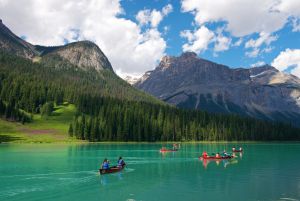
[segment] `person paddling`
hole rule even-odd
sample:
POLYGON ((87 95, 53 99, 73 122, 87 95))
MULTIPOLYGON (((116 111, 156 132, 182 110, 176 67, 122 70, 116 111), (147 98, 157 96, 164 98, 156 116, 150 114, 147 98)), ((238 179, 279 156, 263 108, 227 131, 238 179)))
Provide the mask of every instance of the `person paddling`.
POLYGON ((227 154, 226 150, 223 151, 223 156, 225 156, 225 157, 229 155, 227 154))
POLYGON ((118 162, 118 166, 117 164, 118 168, 119 168, 123 167, 125 164, 125 163, 121 156, 120 155, 118 162))
POLYGON ((102 169, 107 170, 109 169, 109 161, 105 158, 102 164, 102 169))

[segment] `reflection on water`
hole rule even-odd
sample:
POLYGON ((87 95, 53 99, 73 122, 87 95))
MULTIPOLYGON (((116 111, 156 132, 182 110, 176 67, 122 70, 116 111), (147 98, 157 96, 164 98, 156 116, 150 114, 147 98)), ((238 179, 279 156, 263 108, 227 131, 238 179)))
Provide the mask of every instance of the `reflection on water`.
POLYGON ((233 152, 232 155, 235 157, 239 157, 241 160, 243 156, 243 152, 239 152, 237 153, 233 152))
POLYGON ((227 160, 228 159, 224 160, 226 159, 222 160, 216 160, 204 159, 200 159, 198 160, 202 161, 203 166, 206 170, 208 168, 208 164, 213 163, 217 165, 218 166, 222 165, 225 168, 230 165, 237 164, 238 162, 238 160, 234 158, 233 159, 227 160))
POLYGON ((114 180, 112 181, 114 182, 118 181, 123 180, 123 174, 122 172, 118 172, 113 174, 112 173, 113 177, 112 176, 108 174, 100 175, 100 183, 104 186, 108 185, 110 182, 110 180, 114 180))

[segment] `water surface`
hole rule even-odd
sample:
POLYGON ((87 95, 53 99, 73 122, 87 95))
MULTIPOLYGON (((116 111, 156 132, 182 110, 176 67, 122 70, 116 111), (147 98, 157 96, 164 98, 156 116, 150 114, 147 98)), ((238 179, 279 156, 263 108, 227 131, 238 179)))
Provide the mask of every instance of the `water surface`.
POLYGON ((202 151, 214 152, 231 149, 235 144, 182 144, 179 152, 162 154, 158 151, 162 144, 93 144, 71 145, 21 145, 7 144, 0 145, 0 200, 25 201, 44 200, 86 201, 103 200, 107 201, 130 200, 156 201, 161 200, 169 201, 186 200, 267 200, 300 200, 300 154, 300 144, 278 144, 274 143, 240 144, 244 149, 244 153, 232 160, 219 162, 213 161, 202 161, 197 159, 202 151), (121 154, 128 165, 124 172, 108 175, 99 176, 98 169, 99 165, 106 156, 113 164, 121 154))

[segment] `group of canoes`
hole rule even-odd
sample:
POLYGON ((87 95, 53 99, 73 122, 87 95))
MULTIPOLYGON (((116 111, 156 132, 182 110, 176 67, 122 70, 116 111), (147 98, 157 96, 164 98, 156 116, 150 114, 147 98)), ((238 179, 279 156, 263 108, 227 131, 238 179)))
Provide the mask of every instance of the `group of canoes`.
MULTIPOLYGON (((119 157, 117 164, 117 165, 110 167, 110 163, 109 160, 105 159, 104 160, 99 170, 100 174, 106 174, 118 172, 125 168, 126 164, 122 158, 123 157, 119 157)), ((233 154, 228 153, 225 151, 224 150, 221 154, 219 153, 208 155, 209 154, 205 151, 201 154, 203 155, 199 157, 199 159, 204 160, 215 160, 230 159, 234 157, 233 154)), ((162 147, 160 150, 161 153, 168 152, 176 152, 180 148, 180 144, 173 144, 173 147, 171 148, 162 147)), ((232 152, 243 152, 243 150, 241 147, 238 149, 237 150, 234 146, 232 149, 232 152)))
MULTIPOLYGON (((122 157, 119 157, 119 159, 116 166, 114 166, 110 167, 109 164, 110 164, 109 160, 105 159, 104 160, 102 164, 100 169, 99 170, 100 174, 106 174, 118 172, 125 168, 126 165, 122 157)), ((173 144, 173 147, 170 149, 166 149, 168 148, 164 147, 161 149, 159 150, 162 152, 173 152, 178 150, 179 147, 180 149, 180 144, 173 144)))
MULTIPOLYGON (((208 159, 215 160, 230 159, 234 157, 233 154, 228 153, 225 151, 224 151, 220 154, 221 153, 211 154, 213 155, 208 155, 206 151, 205 151, 201 154, 203 155, 198 158, 201 159, 208 159)), ((232 152, 243 152, 243 149, 241 147, 238 149, 237 150, 234 146, 232 149, 232 152)))
POLYGON ((104 159, 103 163, 102 164, 100 169, 99 170, 100 174, 106 174, 118 172, 122 170, 126 165, 126 164, 122 158, 123 157, 119 157, 118 162, 117 160, 117 165, 110 167, 110 161, 108 159, 104 159))

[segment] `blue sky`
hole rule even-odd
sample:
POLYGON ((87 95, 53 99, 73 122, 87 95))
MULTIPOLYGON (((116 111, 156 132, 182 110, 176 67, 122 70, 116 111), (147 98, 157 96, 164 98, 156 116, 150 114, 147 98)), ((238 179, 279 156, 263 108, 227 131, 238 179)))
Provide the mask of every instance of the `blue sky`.
MULTIPOLYGON (((259 33, 253 33, 244 37, 244 41, 240 46, 232 47, 215 55, 213 49, 213 44, 209 45, 207 50, 201 52, 197 54, 201 57, 215 62, 224 64, 234 68, 239 67, 250 67, 254 64, 263 62, 270 65, 276 57, 283 51, 288 48, 291 49, 300 49, 300 31, 293 31, 292 21, 285 23, 283 28, 272 33, 278 37, 278 39, 270 44, 272 51, 262 53, 254 57, 249 57, 244 54, 248 51, 245 47, 245 42, 252 38, 256 39, 259 37, 259 33)), ((152 9, 161 10, 166 4, 171 4, 173 8, 172 13, 165 17, 158 27, 159 31, 163 33, 163 37, 167 42, 166 54, 171 55, 180 55, 183 51, 182 47, 186 40, 179 35, 181 31, 195 28, 194 24, 194 15, 190 12, 182 12, 181 6, 181 1, 163 0, 156 0, 152 1, 146 0, 122 0, 121 4, 125 12, 124 17, 131 19, 136 21, 135 16, 140 10, 147 9, 154 10, 152 9), (165 26, 169 27, 169 31, 164 33, 164 29, 165 26)), ((226 25, 226 22, 215 22, 206 24, 212 30, 216 30, 217 27, 226 25)), ((233 42, 239 41, 239 37, 232 37, 233 42)), ((225 32, 228 37, 232 34, 225 32)))
POLYGON ((184 51, 193 51, 203 58, 232 67, 248 67, 257 65, 270 64, 282 71, 289 72, 300 77, 300 0, 221 0, 216 1, 208 0, 83 0, 72 1, 50 0, 45 1, 33 0, 20 0, 16 3, 10 0, 0 0, 0 17, 7 26, 14 32, 34 44, 47 45, 53 46, 81 40, 90 40, 96 43, 106 55, 112 64, 115 71, 122 77, 127 75, 140 76, 146 71, 154 69, 164 55, 179 55, 184 51))

